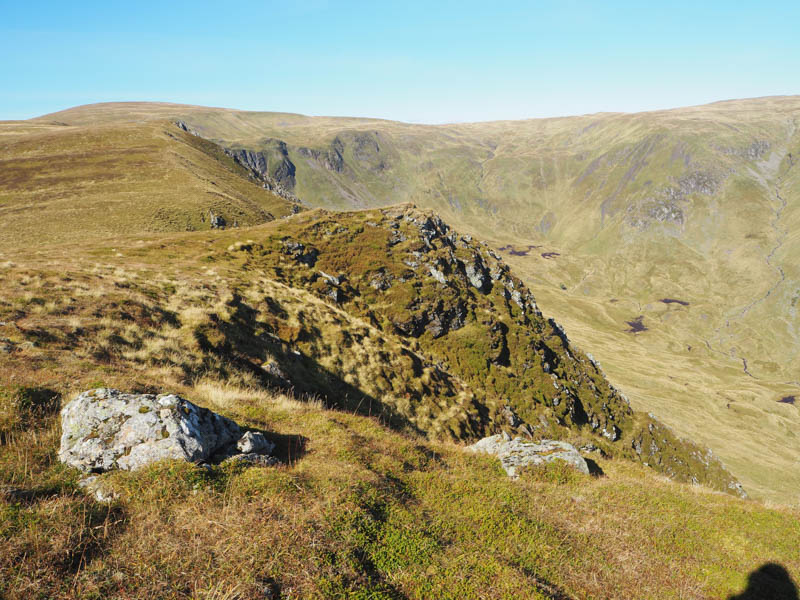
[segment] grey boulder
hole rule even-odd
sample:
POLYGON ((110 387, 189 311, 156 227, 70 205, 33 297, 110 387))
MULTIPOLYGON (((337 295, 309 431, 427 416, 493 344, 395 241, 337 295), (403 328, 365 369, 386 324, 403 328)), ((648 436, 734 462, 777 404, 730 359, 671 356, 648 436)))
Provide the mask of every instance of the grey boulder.
POLYGON ((207 461, 220 452, 229 455, 240 452, 237 443, 246 449, 246 453, 268 452, 272 445, 262 434, 249 432, 243 436, 241 428, 233 421, 175 395, 126 394, 113 389, 97 389, 81 393, 61 410, 62 432, 59 459, 69 465, 91 473, 105 472, 113 469, 134 470, 163 459, 180 459, 193 462, 207 461))
POLYGON ((474 452, 481 452, 497 456, 509 477, 516 478, 522 468, 530 466, 538 466, 550 462, 561 460, 569 464, 582 473, 589 474, 588 466, 575 447, 566 442, 550 440, 541 440, 537 442, 528 441, 518 437, 512 440, 509 435, 504 433, 486 437, 466 448, 474 452))

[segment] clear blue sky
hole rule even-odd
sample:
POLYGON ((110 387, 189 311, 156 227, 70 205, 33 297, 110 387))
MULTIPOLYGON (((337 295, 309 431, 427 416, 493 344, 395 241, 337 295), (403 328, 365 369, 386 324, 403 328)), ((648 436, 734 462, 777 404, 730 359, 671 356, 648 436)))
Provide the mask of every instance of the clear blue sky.
POLYGON ((724 99, 800 93, 800 1, 781 2, 588 2, 563 0, 555 2, 446 1, 358 2, 317 0, 269 2, 157 2, 0 0, 0 118, 26 118, 81 104, 104 101, 152 100, 310 114, 372 116, 419 122, 438 122, 550 116, 605 111, 634 111, 698 104, 724 99))

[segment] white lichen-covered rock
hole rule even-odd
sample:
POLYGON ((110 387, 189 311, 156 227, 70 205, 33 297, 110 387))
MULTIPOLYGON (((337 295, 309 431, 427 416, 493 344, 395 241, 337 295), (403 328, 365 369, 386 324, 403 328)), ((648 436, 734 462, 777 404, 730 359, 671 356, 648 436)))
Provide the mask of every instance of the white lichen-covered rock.
POLYGON ((508 434, 503 433, 484 438, 467 448, 474 452, 482 452, 498 456, 505 471, 510 477, 515 478, 523 467, 542 465, 557 460, 563 460, 585 474, 589 474, 588 466, 575 447, 565 442, 550 440, 541 440, 537 442, 528 441, 518 437, 512 440, 508 434))
POLYGON ((61 412, 62 432, 59 460, 87 472, 103 472, 113 469, 134 470, 161 459, 181 459, 194 462, 205 461, 215 454, 236 444, 242 436, 241 428, 229 419, 174 395, 125 394, 113 389, 97 389, 82 393, 63 407, 61 412))

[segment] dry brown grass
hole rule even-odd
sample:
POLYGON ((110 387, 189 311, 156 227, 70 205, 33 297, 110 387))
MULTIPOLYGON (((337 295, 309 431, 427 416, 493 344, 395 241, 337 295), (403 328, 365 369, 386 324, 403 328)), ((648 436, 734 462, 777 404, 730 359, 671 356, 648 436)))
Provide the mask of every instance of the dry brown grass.
POLYGON ((437 444, 389 432, 373 419, 332 410, 288 396, 206 380, 180 390, 188 397, 266 432, 288 452, 291 440, 303 437, 302 450, 285 457, 289 465, 271 469, 214 467, 210 472, 189 464, 161 463, 139 472, 105 475, 103 484, 121 495, 111 507, 97 504, 74 489, 75 474, 54 462, 58 428, 52 415, 0 447, 0 475, 30 495, 0 497, 0 529, 3 533, 1 593, 11 599, 40 595, 63 598, 262 598, 266 590, 281 589, 281 598, 563 598, 717 598, 743 589, 747 574, 767 560, 780 561, 795 577, 800 569, 795 543, 800 530, 799 514, 784 508, 769 508, 698 488, 676 484, 624 461, 597 460, 606 475, 590 478, 559 467, 526 473, 518 482, 509 481, 492 458, 472 455, 451 444, 437 444))
MULTIPOLYGON (((743 589, 747 574, 768 559, 782 563, 796 578, 800 569, 796 549, 800 516, 789 508, 741 501, 668 481, 631 464, 595 457, 606 476, 587 478, 559 468, 529 473, 517 482, 508 481, 494 460, 465 453, 457 446, 390 431, 377 419, 324 408, 331 402, 268 389, 252 372, 200 351, 194 332, 210 323, 209 313, 234 321, 237 315, 228 267, 215 265, 216 278, 195 277, 193 253, 181 254, 182 242, 172 247, 173 262, 156 269, 137 240, 119 246, 126 261, 102 263, 75 251, 53 250, 39 257, 17 257, 2 269, 4 295, 0 304, 0 334, 15 346, 2 360, 0 407, 4 432, 0 450, 0 534, 0 594, 11 599, 39 596, 59 598, 258 598, 279 587, 283 598, 510 598, 717 598, 743 589), (99 505, 76 488, 77 473, 60 465, 55 458, 60 432, 50 393, 69 399, 75 392, 98 384, 140 391, 174 391, 270 435, 286 465, 275 469, 214 467, 210 472, 189 464, 165 463, 134 473, 104 475, 103 484, 121 495, 112 506, 99 505)), ((289 329, 300 307, 311 321, 359 331, 369 352, 373 331, 327 304, 258 277, 253 287, 236 286, 242 302, 257 308, 265 296, 281 302, 289 329)), ((342 374, 373 375, 376 363, 354 346, 354 358, 343 358, 342 374)))

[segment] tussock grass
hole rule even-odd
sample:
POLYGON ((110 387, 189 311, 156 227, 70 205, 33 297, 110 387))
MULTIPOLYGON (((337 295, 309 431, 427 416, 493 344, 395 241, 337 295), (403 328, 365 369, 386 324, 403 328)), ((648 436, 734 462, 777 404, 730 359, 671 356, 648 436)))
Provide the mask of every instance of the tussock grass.
POLYGON ((34 593, 57 597, 261 598, 266 590, 280 589, 283 598, 718 598, 745 588, 747 574, 768 559, 782 563, 793 574, 800 572, 795 543, 800 531, 800 515, 793 511, 739 500, 703 489, 673 483, 629 462, 598 459, 604 477, 584 476, 555 465, 509 481, 494 458, 466 453, 455 444, 437 443, 388 431, 374 419, 329 409, 290 396, 203 379, 182 391, 187 397, 262 430, 279 443, 293 436, 303 436, 306 445, 286 466, 268 469, 221 466, 206 469, 186 463, 164 462, 137 472, 103 475, 103 485, 120 495, 111 506, 99 505, 73 487, 77 474, 54 463, 57 428, 53 414, 45 418, 35 436, 32 431, 0 446, 1 478, 33 494, 0 496, 0 528, 4 539, 0 565, 2 592, 7 598, 25 598, 34 593))
POLYGON ((318 324, 327 319, 370 339, 370 328, 295 291, 263 280, 232 307, 232 288, 219 283, 193 281, 185 265, 175 264, 174 289, 165 289, 157 277, 138 278, 138 270, 84 269, 78 264, 44 276, 32 261, 18 264, 7 282, 26 281, 25 285, 8 285, 2 308, 3 335, 14 339, 15 349, 3 358, 1 401, 4 437, 0 446, 0 533, 0 594, 11 599, 40 595, 67 598, 257 598, 279 589, 283 598, 508 598, 718 598, 745 588, 747 575, 769 559, 783 564, 795 578, 800 569, 795 546, 800 518, 795 510, 740 501, 696 487, 675 484, 633 464, 596 457, 604 477, 586 477, 556 466, 508 481, 494 458, 466 454, 458 445, 390 431, 377 418, 352 414, 357 406, 341 402, 342 411, 325 408, 335 401, 267 388, 255 374, 201 351, 193 332, 211 322, 195 302, 209 302, 209 311, 236 322, 244 302, 254 305, 267 294, 291 317, 298 306, 318 324), (111 506, 100 505, 75 486, 79 475, 56 462, 60 431, 51 393, 66 399, 92 385, 144 391, 175 391, 271 436, 286 466, 269 469, 162 463, 139 472, 103 475, 102 484, 120 495, 111 506), (72 312, 41 312, 13 300, 57 284, 74 300, 72 312))

